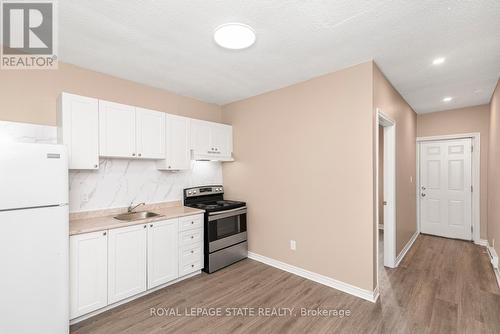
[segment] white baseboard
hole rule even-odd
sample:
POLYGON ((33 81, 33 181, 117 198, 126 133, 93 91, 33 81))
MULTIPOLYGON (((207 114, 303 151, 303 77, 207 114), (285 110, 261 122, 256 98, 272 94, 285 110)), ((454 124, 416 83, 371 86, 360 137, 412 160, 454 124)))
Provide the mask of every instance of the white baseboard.
POLYGON ((400 263, 403 259, 406 254, 412 246, 419 234, 419 231, 417 230, 412 237, 408 242, 403 249, 399 254, 396 259, 395 263, 395 267, 398 267, 400 263))
POLYGON ((490 257, 490 261, 492 265, 497 281, 497 283, 500 289, 500 278, 499 263, 499 259, 497 254, 494 248, 490 246, 488 242, 487 241, 487 246, 488 253, 490 257))
POLYGON ((476 244, 482 246, 488 247, 488 241, 484 239, 480 239, 473 242, 476 244))
POLYGON ((378 227, 379 230, 384 230, 384 224, 379 224, 378 227))
POLYGON ((263 256, 252 252, 248 252, 248 258, 261 262, 268 265, 288 272, 319 283, 341 291, 363 299, 375 303, 379 295, 378 287, 373 291, 363 289, 334 279, 326 276, 303 269, 286 263, 263 256))
POLYGON ((184 276, 172 281, 168 282, 156 287, 133 296, 117 302, 106 306, 102 308, 83 315, 79 317, 70 320, 70 325, 72 325, 87 319, 104 312, 134 300, 151 293, 158 290, 162 289, 168 286, 197 275, 201 273, 201 269, 197 271, 192 273, 184 276))

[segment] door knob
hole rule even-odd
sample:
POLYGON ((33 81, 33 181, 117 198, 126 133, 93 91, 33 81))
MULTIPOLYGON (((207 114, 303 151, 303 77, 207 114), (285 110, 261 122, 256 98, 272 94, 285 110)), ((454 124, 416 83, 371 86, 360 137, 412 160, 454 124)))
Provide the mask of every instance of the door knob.
POLYGON ((387 205, 387 201, 383 201, 383 205, 386 206, 387 205))
POLYGON ((427 195, 424 193, 422 193, 421 196, 424 197, 427 195))
POLYGON ((422 190, 426 190, 426 189, 423 185, 421 188, 422 190))

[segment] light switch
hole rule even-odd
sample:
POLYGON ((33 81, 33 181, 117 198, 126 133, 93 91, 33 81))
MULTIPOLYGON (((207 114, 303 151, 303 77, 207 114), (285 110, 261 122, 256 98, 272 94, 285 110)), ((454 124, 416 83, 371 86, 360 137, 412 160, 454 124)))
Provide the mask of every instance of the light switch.
POLYGON ((290 249, 292 250, 296 250, 296 241, 294 240, 290 240, 290 249))

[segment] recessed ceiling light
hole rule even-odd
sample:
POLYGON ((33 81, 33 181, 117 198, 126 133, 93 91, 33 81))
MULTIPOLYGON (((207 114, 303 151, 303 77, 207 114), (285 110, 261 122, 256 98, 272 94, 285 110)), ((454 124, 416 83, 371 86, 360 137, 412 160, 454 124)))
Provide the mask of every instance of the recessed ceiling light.
POLYGON ((215 29, 214 34, 214 39, 216 43, 220 46, 224 48, 231 49, 244 49, 249 47, 255 43, 256 38, 255 31, 249 26, 245 24, 239 23, 227 23, 219 26, 215 29))
POLYGON ((434 65, 439 65, 444 63, 446 59, 447 58, 441 57, 437 57, 439 58, 435 58, 432 63, 434 65))
POLYGON ((449 102, 453 100, 453 98, 451 97, 445 97, 441 100, 444 102, 449 102))

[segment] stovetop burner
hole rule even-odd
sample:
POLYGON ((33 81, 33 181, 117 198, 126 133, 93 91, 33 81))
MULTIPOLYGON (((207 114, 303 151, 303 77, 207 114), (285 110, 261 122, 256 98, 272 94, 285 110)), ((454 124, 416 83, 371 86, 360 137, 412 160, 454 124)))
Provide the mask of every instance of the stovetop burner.
POLYGON ((188 204, 188 206, 193 206, 197 208, 206 210, 211 211, 225 210, 229 209, 234 208, 245 206, 244 202, 233 201, 227 200, 218 200, 218 201, 199 203, 192 204, 188 204))
POLYGON ((223 196, 224 190, 222 185, 217 185, 213 186, 207 186, 184 189, 184 205, 191 207, 202 209, 208 212, 211 212, 229 210, 244 207, 247 203, 238 201, 224 200, 223 196))

